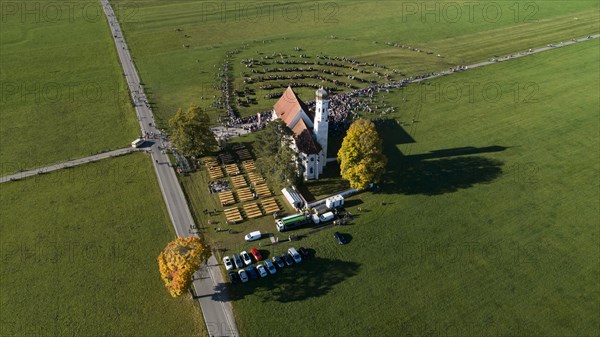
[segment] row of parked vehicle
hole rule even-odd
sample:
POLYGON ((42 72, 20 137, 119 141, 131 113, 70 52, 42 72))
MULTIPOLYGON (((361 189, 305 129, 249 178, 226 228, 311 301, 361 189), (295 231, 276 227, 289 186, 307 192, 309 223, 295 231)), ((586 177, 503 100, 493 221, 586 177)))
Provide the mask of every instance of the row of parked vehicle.
POLYGON ((308 258, 310 253, 302 246, 297 251, 294 247, 290 247, 286 253, 279 256, 275 256, 270 260, 268 259, 261 263, 260 262, 263 258, 259 251, 255 248, 250 249, 250 254, 243 250, 239 255, 233 254, 231 259, 227 256, 223 257, 223 262, 228 272, 229 281, 234 284, 242 282, 243 283, 251 279, 255 279, 259 277, 265 277, 270 274, 274 274, 278 271, 276 267, 281 268, 301 262, 303 257, 308 258), (252 256, 256 260, 257 264, 255 268, 252 264, 252 256), (239 269, 237 272, 232 269, 239 269))

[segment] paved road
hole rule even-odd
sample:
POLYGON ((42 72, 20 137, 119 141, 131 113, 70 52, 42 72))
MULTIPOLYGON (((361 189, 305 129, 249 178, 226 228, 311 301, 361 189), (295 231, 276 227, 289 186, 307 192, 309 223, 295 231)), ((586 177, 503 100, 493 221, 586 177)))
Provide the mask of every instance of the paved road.
POLYGON ((46 173, 83 164, 93 162, 107 158, 122 155, 136 151, 137 150, 133 148, 129 147, 128 148, 120 149, 112 151, 101 153, 87 157, 72 160, 43 167, 31 170, 25 171, 10 175, 0 177, 0 183, 16 180, 32 176, 39 174, 46 173))
MULTIPOLYGON (((209 334, 213 336, 239 336, 234 319, 231 306, 224 293, 217 291, 217 287, 222 289, 224 282, 215 259, 212 255, 208 262, 208 266, 204 266, 200 272, 205 271, 209 277, 195 279, 193 285, 196 295, 200 296, 199 301, 209 334)), ((129 51, 113 9, 107 0, 100 0, 107 18, 126 79, 130 90, 141 129, 143 134, 156 135, 160 138, 161 132, 156 128, 152 112, 129 51)), ((169 164, 168 156, 157 149, 161 141, 156 141, 150 150, 154 167, 165 202, 177 235, 183 237, 194 235, 189 229, 195 225, 175 172, 169 164)))

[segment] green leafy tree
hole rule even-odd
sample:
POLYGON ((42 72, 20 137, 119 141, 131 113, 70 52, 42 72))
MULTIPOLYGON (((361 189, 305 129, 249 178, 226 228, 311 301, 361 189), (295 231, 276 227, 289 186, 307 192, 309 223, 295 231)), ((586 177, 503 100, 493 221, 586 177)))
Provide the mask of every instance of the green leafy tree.
POLYGON ((218 149, 218 144, 210 128, 210 120, 208 115, 202 111, 200 107, 192 105, 185 111, 180 108, 177 112, 169 121, 171 128, 171 139, 179 151, 184 155, 197 157, 218 149))
POLYGON ((278 188, 285 187, 296 182, 298 175, 297 167, 296 163, 297 153, 289 146, 294 133, 280 120, 276 120, 267 124, 264 130, 258 134, 256 143, 254 147, 258 158, 256 163, 257 169, 273 185, 278 188))
POLYGON ((349 181, 352 188, 363 189, 367 187, 372 182, 378 182, 385 169, 388 160, 382 152, 383 148, 381 140, 373 122, 363 119, 359 119, 352 123, 338 153, 338 160, 340 164, 342 178, 349 181))

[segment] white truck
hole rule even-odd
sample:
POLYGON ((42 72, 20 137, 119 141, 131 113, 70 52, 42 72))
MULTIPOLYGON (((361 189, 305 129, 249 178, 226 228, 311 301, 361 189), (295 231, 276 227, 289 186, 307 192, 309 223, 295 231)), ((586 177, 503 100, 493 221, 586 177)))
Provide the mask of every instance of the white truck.
POLYGON ((335 216, 333 212, 329 211, 320 215, 314 214, 313 213, 312 219, 315 224, 324 223, 333 220, 335 216))

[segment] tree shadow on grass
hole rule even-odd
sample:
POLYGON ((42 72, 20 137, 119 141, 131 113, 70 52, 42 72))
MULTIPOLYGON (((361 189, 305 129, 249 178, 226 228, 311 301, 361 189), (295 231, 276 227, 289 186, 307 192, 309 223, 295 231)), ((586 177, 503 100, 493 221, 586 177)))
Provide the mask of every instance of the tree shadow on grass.
POLYGON ((301 194, 310 202, 324 196, 329 196, 340 192, 350 188, 349 182, 342 179, 340 175, 340 167, 338 162, 329 162, 326 167, 323 174, 316 180, 304 181, 297 185, 297 187, 301 194))
POLYGON ((503 162, 498 160, 477 156, 462 157, 420 161, 421 160, 402 160, 396 165, 396 169, 388 171, 384 176, 385 185, 382 190, 383 193, 420 194, 433 195, 454 192, 460 189, 465 189, 481 183, 488 183, 501 175, 503 162))
POLYGON ((221 301, 226 298, 232 301, 244 299, 248 294, 259 293, 263 302, 269 302, 276 301, 284 303, 304 300, 308 298, 323 296, 332 290, 334 286, 357 274, 361 268, 359 263, 321 258, 314 256, 299 263, 277 270, 276 274, 252 280, 242 284, 220 284, 215 287, 214 300, 221 301))
POLYGON ((388 159, 387 170, 382 177, 384 182, 382 192, 392 194, 417 194, 434 195, 454 192, 460 189, 465 189, 481 183, 487 183, 502 175, 503 161, 479 156, 477 154, 498 152, 505 151, 507 147, 497 145, 482 147, 464 147, 436 150, 423 154, 405 156, 396 145, 407 143, 406 132, 398 123, 387 123, 378 129, 384 142, 384 152, 388 159))
POLYGON ((363 203, 362 199, 351 199, 349 200, 345 200, 344 205, 346 207, 352 207, 357 206, 363 204, 363 203))

